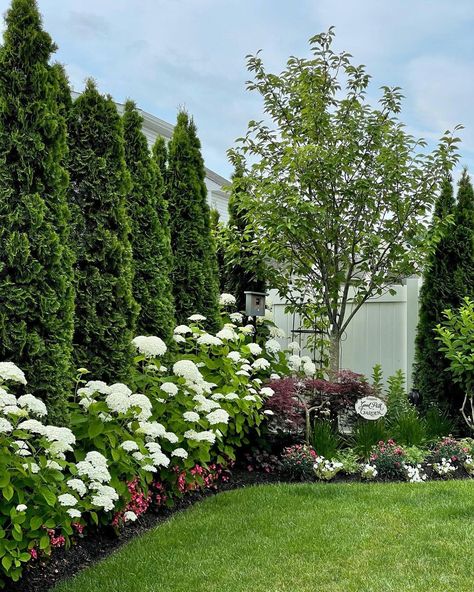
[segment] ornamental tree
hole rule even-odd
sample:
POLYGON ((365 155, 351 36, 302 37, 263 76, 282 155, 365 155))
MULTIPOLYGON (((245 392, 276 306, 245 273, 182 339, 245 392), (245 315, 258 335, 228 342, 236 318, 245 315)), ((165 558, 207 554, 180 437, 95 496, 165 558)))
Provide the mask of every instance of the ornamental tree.
POLYGON ((133 279, 132 252, 129 238, 130 222, 126 206, 126 198, 130 190, 130 178, 125 164, 122 122, 115 105, 110 97, 99 94, 93 81, 89 80, 83 93, 73 104, 69 126, 70 150, 69 168, 71 180, 69 196, 72 215, 72 237, 77 259, 75 269, 76 297, 76 313, 74 343, 74 359, 77 366, 86 366, 95 378, 113 382, 126 377, 132 360, 131 341, 135 334, 138 306, 133 297, 132 285, 133 279))
POLYGON ((68 242, 69 213, 66 197, 68 182, 65 160, 67 156, 66 127, 61 100, 62 90, 58 66, 50 66, 50 59, 56 48, 49 34, 43 30, 35 0, 14 0, 6 16, 4 43, 0 50, 0 339, 0 359, 14 361, 24 369, 30 387, 49 406, 49 420, 58 423, 65 421, 65 401, 71 386, 71 358, 74 303, 72 257, 68 242))
POLYGON ((199 313, 206 316, 208 329, 217 329, 220 324, 218 301, 219 291, 217 262, 210 227, 210 212, 207 200, 207 189, 205 183, 205 171, 195 124, 185 112, 180 112, 168 147, 167 196, 170 218, 171 242, 174 259, 173 264, 172 277, 177 323, 185 323, 192 314, 199 313))
POLYGON ((468 175, 464 172, 459 184, 459 201, 457 207, 454 197, 452 183, 448 177, 444 182, 435 208, 433 227, 443 228, 434 250, 429 256, 425 267, 420 295, 419 321, 417 331, 414 384, 420 392, 425 409, 434 404, 444 407, 459 407, 462 395, 459 386, 453 380, 452 376, 448 371, 448 361, 439 349, 439 343, 433 329, 444 320, 443 313, 444 309, 454 309, 459 307, 463 298, 474 294, 474 199, 468 175))
POLYGON ((366 95, 370 79, 363 66, 353 66, 348 53, 335 53, 332 49, 333 33, 332 29, 310 39, 311 59, 291 57, 279 75, 268 73, 259 54, 248 57, 248 69, 254 75, 247 88, 263 98, 265 120, 249 122, 247 133, 229 153, 231 160, 244 166, 247 220, 253 223, 260 249, 266 258, 270 285, 289 301, 289 310, 297 311, 312 325, 315 318, 324 320, 330 340, 331 369, 338 370, 341 337, 360 307, 370 298, 390 290, 390 286, 417 271, 424 257, 425 218, 433 203, 435 193, 441 181, 457 160, 457 138, 446 132, 432 153, 424 153, 425 142, 409 135, 398 118, 402 96, 399 88, 383 87, 377 107, 369 102, 366 95))
POLYGON ((159 336, 170 344, 175 324, 170 274, 172 261, 168 223, 168 217, 163 199, 164 186, 160 170, 150 155, 146 138, 141 129, 143 120, 132 101, 127 101, 123 118, 126 163, 131 177, 131 187, 128 197, 128 211, 131 223, 131 231, 130 238, 132 247, 135 273, 133 288, 134 296, 140 307, 136 330, 138 334, 159 336), (161 211, 159 217, 158 205, 161 211))

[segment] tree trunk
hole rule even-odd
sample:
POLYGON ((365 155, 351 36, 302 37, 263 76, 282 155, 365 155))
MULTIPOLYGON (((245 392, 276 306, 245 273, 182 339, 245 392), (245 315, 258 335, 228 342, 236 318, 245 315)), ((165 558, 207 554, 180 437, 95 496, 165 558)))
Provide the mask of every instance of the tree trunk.
POLYGON ((339 371, 340 367, 340 342, 341 336, 338 331, 333 331, 330 335, 329 360, 329 368, 331 373, 335 373, 339 371))

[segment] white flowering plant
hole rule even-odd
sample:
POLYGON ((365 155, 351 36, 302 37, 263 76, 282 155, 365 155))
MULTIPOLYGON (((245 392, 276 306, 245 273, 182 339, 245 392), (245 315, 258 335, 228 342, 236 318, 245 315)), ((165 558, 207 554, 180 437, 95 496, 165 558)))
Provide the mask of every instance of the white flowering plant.
POLYGON ((314 462, 314 472, 317 478, 321 480, 328 481, 332 480, 343 468, 343 463, 339 462, 335 460, 331 460, 327 459, 322 456, 318 456, 314 462))
MULTIPOLYGON (((69 428, 47 424, 47 409, 43 402, 31 394, 17 395, 10 392, 11 383, 16 382, 23 385, 27 382, 20 369, 9 362, 0 364, 0 588, 8 580, 18 581, 26 563, 42 554, 48 555, 54 547, 68 545, 71 537, 83 529, 86 522, 103 509, 94 489, 94 481, 90 480, 86 486, 80 478, 80 465, 73 462, 77 438, 69 428)), ((106 480, 102 479, 100 484, 105 486, 106 480)))

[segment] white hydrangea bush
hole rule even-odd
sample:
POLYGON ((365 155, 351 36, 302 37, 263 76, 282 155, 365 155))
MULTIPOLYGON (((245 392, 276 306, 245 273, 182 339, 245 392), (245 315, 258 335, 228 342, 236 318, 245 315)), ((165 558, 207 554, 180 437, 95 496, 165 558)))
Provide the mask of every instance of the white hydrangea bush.
POLYGON ((24 565, 41 553, 49 554, 52 547, 65 545, 77 527, 80 531, 91 517, 98 522, 102 513, 112 511, 119 498, 117 491, 109 485, 110 477, 107 467, 107 460, 98 451, 91 451, 86 458, 91 466, 88 477, 83 476, 80 462, 76 463, 75 455, 78 444, 76 436, 70 428, 47 424, 48 414, 44 402, 30 393, 14 395, 27 384, 25 374, 13 362, 1 362, 0 367, 0 464, 0 569, 6 578, 16 581, 20 578, 24 565))

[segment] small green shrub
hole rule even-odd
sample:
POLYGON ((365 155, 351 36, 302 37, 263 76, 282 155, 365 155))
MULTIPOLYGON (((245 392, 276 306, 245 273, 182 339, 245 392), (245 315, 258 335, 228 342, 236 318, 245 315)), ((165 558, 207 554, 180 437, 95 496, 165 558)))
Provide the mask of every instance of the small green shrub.
POLYGON ((430 453, 428 449, 424 449, 414 445, 415 446, 410 446, 404 447, 405 455, 405 463, 412 465, 417 465, 423 463, 429 454, 430 453))
POLYGON ((313 427, 312 441, 313 447, 319 456, 322 456, 331 460, 335 456, 340 445, 341 441, 331 422, 327 421, 320 421, 316 420, 313 427))
POLYGON ((395 416, 389 427, 390 435, 398 442, 404 445, 411 446, 419 446, 426 442, 427 438, 425 421, 419 415, 416 409, 412 407, 395 416))
POLYGON ((361 458, 366 459, 370 456, 370 453, 374 445, 381 441, 385 440, 387 436, 387 432, 384 419, 380 419, 375 421, 371 421, 360 419, 356 425, 352 439, 352 447, 354 450, 361 458))
POLYGON ((342 464, 342 471, 349 475, 358 473, 360 469, 360 466, 357 454, 351 449, 337 451, 336 456, 332 459, 342 464))
POLYGON ((436 440, 454 432, 454 423, 450 417, 446 413, 441 411, 438 407, 431 407, 427 412, 425 416, 426 435, 428 440, 436 440))
POLYGON ((388 377, 387 381, 388 385, 387 390, 387 420, 391 421, 395 419, 400 415, 410 410, 412 406, 408 400, 405 385, 405 376, 402 370, 398 370, 394 375, 388 377))

